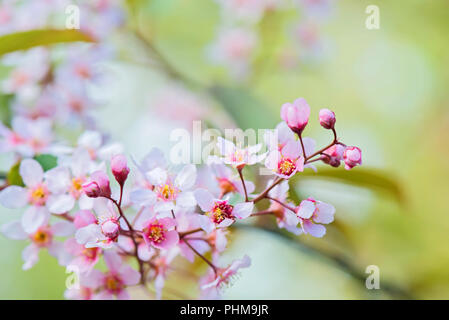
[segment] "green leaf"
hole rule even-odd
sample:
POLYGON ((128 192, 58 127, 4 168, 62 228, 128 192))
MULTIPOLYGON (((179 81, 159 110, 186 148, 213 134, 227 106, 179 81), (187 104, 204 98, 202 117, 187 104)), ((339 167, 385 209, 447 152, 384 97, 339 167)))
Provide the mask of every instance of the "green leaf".
POLYGON ((11 125, 12 114, 10 106, 10 103, 14 95, 10 94, 4 95, 5 94, 0 94, 0 120, 4 125, 9 126, 11 125))
POLYGON ((20 162, 20 161, 13 166, 11 168, 7 174, 7 179, 8 185, 13 185, 24 186, 24 184, 19 172, 20 162))
POLYGON ((215 86, 210 89, 211 94, 220 102, 225 109, 232 117, 236 121, 240 128, 244 130, 250 128, 274 128, 278 121, 279 116, 274 114, 274 111, 267 106, 264 101, 261 100, 247 91, 241 88, 236 88, 220 86, 215 86))
POLYGON ((360 168, 356 168, 349 171, 348 170, 331 168, 319 168, 317 173, 310 170, 308 170, 296 175, 291 182, 295 184, 305 179, 321 179, 332 180, 343 183, 353 185, 370 189, 377 192, 387 193, 391 195, 400 202, 404 202, 404 194, 399 182, 390 174, 384 171, 378 169, 360 168))
POLYGON ((42 167, 44 171, 47 171, 57 166, 57 159, 55 156, 48 154, 41 154, 34 157, 34 158, 42 167))
POLYGON ((32 30, 4 35, 0 37, 0 56, 4 54, 16 51, 29 49, 38 46, 44 46, 59 43, 76 42, 80 41, 85 42, 94 42, 94 39, 81 31, 68 29, 61 30, 55 29, 44 29, 40 30, 32 30))

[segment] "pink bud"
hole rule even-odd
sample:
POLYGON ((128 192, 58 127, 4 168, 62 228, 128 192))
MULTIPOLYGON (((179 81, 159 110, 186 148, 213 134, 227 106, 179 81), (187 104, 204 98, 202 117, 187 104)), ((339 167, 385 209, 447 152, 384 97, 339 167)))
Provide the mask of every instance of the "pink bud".
POLYGON ((82 188, 85 193, 88 197, 95 198, 99 197, 101 193, 100 188, 96 182, 92 181, 82 185, 82 188))
POLYGON ((121 154, 120 154, 113 156, 111 160, 111 169, 114 176, 117 182, 121 185, 123 185, 126 180, 130 170, 128 166, 127 165, 127 161, 125 156, 121 154))
POLYGON ((345 170, 349 170, 358 165, 361 165, 362 161, 362 158, 361 151, 358 147, 350 146, 345 149, 343 156, 345 163, 345 170))
MULTIPOLYGON (((110 198, 111 196, 111 191, 110 186, 109 179, 106 173, 100 170, 93 173, 92 173, 90 177, 90 182, 86 185, 90 185, 92 182, 96 184, 99 189, 99 192, 96 197, 100 196, 110 198)), ((92 197, 89 194, 85 193, 89 196, 92 197)), ((84 190, 84 186, 83 184, 83 188, 84 190)))
POLYGON ((89 210, 81 210, 75 214, 74 221, 73 221, 76 228, 78 229, 97 222, 97 220, 94 214, 89 210))
POLYGON ((335 113, 328 109, 321 109, 319 113, 319 119, 321 126, 325 128, 326 129, 333 129, 336 121, 335 113))
POLYGON ((107 220, 101 224, 101 230, 102 232, 107 238, 111 239, 115 239, 118 237, 119 233, 119 225, 116 219, 111 219, 107 220))
POLYGON ((286 103, 282 105, 281 112, 281 118, 285 121, 292 131, 300 135, 306 126, 308 122, 310 114, 310 108, 305 99, 303 98, 298 98, 292 103, 286 103))
POLYGON ((339 167, 340 163, 340 162, 343 158, 343 154, 345 149, 346 148, 339 144, 336 144, 331 147, 327 149, 323 152, 325 155, 322 161, 334 167, 339 167))

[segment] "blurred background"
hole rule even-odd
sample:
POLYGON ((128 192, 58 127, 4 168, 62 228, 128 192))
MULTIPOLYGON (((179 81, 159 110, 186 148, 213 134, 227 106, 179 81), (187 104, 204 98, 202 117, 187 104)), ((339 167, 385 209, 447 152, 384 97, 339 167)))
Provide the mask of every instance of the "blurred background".
MULTIPOLYGON (((303 96, 312 107, 311 120, 304 134, 316 139, 319 145, 326 145, 332 137, 318 125, 318 111, 322 108, 331 108, 337 114, 337 130, 343 142, 361 147, 364 165, 347 172, 342 168, 331 170, 323 165, 318 166, 318 174, 307 173, 295 180, 294 190, 300 198, 311 196, 334 205, 337 209, 335 222, 329 226, 327 235, 322 239, 303 236, 294 239, 272 232, 268 221, 233 229, 230 249, 224 258, 231 260, 246 253, 253 259, 251 268, 243 270, 236 283, 224 292, 225 299, 449 299, 449 214, 447 198, 449 191, 449 90, 449 70, 445 65, 449 60, 447 34, 449 23, 449 2, 411 0, 406 3, 395 1, 358 0, 318 1, 322 6, 312 7, 308 15, 304 9, 276 4, 249 23, 230 21, 218 0, 142 0, 123 2, 127 22, 108 39, 115 49, 114 58, 97 64, 104 74, 102 81, 91 86, 89 91, 100 103, 93 113, 100 127, 125 146, 125 151, 139 159, 154 146, 169 151, 174 142, 168 143, 172 129, 181 127, 191 130, 192 120, 202 118, 204 126, 255 128, 271 128, 278 124, 280 105, 303 96), (226 41, 220 38, 228 29, 243 27, 254 35, 236 35, 237 54, 226 55, 226 41), (365 268, 374 264, 380 269, 380 290, 368 290, 365 286, 365 268), (367 5, 377 5, 380 11, 380 29, 370 30, 365 27, 367 5)), ((62 299, 67 275, 54 258, 43 252, 39 263, 30 271, 22 271, 21 252, 26 243, 9 240, 1 236, 0 283, 0 299, 62 299)), ((168 282, 164 298, 195 298, 197 291, 194 284, 180 274, 168 282)), ((15 212, 0 208, 0 222, 12 221, 15 212)), ((2 155, 2 167, 8 167, 8 155, 2 155)), ((194 268, 204 268, 199 260, 194 268)))

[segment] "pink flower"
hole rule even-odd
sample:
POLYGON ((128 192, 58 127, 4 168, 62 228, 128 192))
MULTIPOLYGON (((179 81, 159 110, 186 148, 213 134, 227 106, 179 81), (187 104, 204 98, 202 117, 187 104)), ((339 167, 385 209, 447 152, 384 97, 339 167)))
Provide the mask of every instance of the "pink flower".
POLYGON ((79 244, 83 244, 87 248, 99 247, 104 248, 111 248, 112 246, 117 240, 120 228, 119 217, 108 200, 101 198, 96 200, 95 205, 95 212, 100 213, 95 223, 88 224, 88 225, 78 229, 75 234, 75 238, 79 244))
POLYGON ((289 140, 280 152, 276 149, 271 151, 270 152, 265 161, 265 166, 269 169, 274 172, 274 174, 282 178, 288 179, 293 176, 297 172, 302 172, 304 168, 304 158, 302 155, 302 148, 299 140, 289 140))
POLYGON ((170 218, 166 218, 158 219, 154 217, 144 224, 145 226, 142 231, 142 235, 144 239, 148 246, 152 246, 159 249, 168 249, 176 245, 179 241, 179 237, 178 232, 174 229, 176 225, 176 220, 170 218))
POLYGON ((217 268, 217 273, 212 281, 203 285, 200 289, 204 289, 213 288, 222 289, 226 286, 229 286, 240 268, 248 268, 251 264, 251 259, 246 255, 240 260, 234 260, 228 267, 224 268, 217 268))
POLYGON ((343 158, 344 150, 345 152, 345 147, 339 144, 336 144, 331 147, 327 149, 323 152, 325 155, 323 158, 323 162, 324 162, 334 167, 339 167, 340 163, 340 162, 343 158))
POLYGON ((91 287, 95 288, 99 293, 95 294, 94 299, 101 300, 109 300, 115 297, 121 300, 125 300, 130 298, 129 294, 126 289, 128 286, 132 286, 138 284, 140 280, 140 274, 130 266, 125 264, 117 253, 113 251, 106 251, 104 254, 104 258, 106 265, 109 269, 108 272, 104 273, 94 268, 86 277, 86 283, 89 283, 91 287))
POLYGON ((256 154, 262 149, 262 144, 259 144, 244 148, 237 147, 233 142, 226 140, 218 136, 217 140, 217 144, 220 154, 224 157, 220 158, 215 156, 210 156, 208 163, 224 163, 233 166, 238 169, 242 169, 246 165, 252 165, 257 163, 261 161, 265 158, 266 154, 258 155, 256 154))
MULTIPOLYGON (((221 195, 225 195, 232 192, 237 192, 244 195, 244 190, 243 185, 238 175, 234 174, 230 168, 222 164, 211 164, 211 167, 214 173, 220 189, 221 191, 221 195)), ((245 184, 247 191, 248 195, 254 192, 255 186, 253 182, 245 180, 245 184)))
POLYGON ((317 201, 312 198, 308 198, 307 200, 303 200, 297 209, 297 214, 300 219, 303 231, 315 237, 323 237, 326 232, 326 228, 321 224, 327 224, 331 223, 334 219, 335 208, 331 205, 320 201, 317 201))
POLYGON ((323 128, 327 129, 331 129, 335 127, 334 126, 336 121, 335 113, 328 109, 321 109, 319 113, 319 118, 320 124, 323 128))
POLYGON ((254 204, 250 202, 239 203, 234 206, 234 205, 229 204, 227 200, 214 199, 213 195, 208 191, 204 189, 197 189, 194 194, 199 206, 206 215, 199 216, 201 228, 208 233, 212 232, 217 227, 228 227, 237 219, 244 219, 250 216, 253 210, 254 204))
POLYGON ((358 147, 350 146, 351 147, 346 147, 345 152, 344 150, 343 156, 345 163, 345 170, 349 170, 358 165, 362 165, 362 158, 361 151, 358 147))
POLYGON ((23 269, 27 270, 34 266, 38 262, 39 258, 38 254, 41 249, 47 249, 50 254, 59 260, 60 264, 64 265, 67 256, 62 243, 54 241, 54 236, 68 236, 73 234, 74 229, 71 223, 64 221, 58 222, 51 226, 45 222, 34 231, 29 233, 24 230, 20 222, 15 221, 6 224, 2 226, 1 231, 6 237, 16 240, 23 240, 28 239, 32 242, 22 251, 22 257, 24 261, 23 269))
POLYGON ((64 248, 72 257, 72 258, 67 265, 72 265, 78 267, 80 272, 82 273, 91 271, 98 261, 102 253, 102 249, 98 247, 88 248, 81 244, 77 243, 76 238, 68 238, 64 244, 64 248))
POLYGON ((195 199, 192 192, 190 190, 196 182, 196 166, 189 164, 184 166, 174 179, 169 174, 167 171, 159 167, 154 168, 150 171, 145 173, 146 178, 151 186, 151 188, 138 188, 132 191, 130 195, 131 202, 139 206, 149 206, 154 205, 154 212, 169 212, 177 207, 190 208, 196 205, 195 199))
POLYGON ((63 212, 69 212, 74 206, 77 202, 81 210, 86 210, 91 209, 93 204, 93 199, 89 198, 82 186, 86 182, 88 174, 95 166, 92 162, 88 153, 86 150, 81 149, 75 151, 71 157, 66 159, 64 158, 60 166, 58 166, 46 172, 45 177, 49 190, 58 198, 54 201, 58 203, 58 211, 63 212))
POLYGON ((282 105, 281 110, 281 118, 285 121, 292 131, 299 135, 301 135, 308 122, 310 114, 310 108, 309 106, 304 98, 298 98, 292 103, 286 103, 282 105))
POLYGON ((127 178, 130 170, 128 166, 127 165, 127 161, 125 156, 121 154, 119 154, 112 157, 111 162, 111 170, 117 182, 121 185, 123 185, 127 178))
POLYGON ((5 207, 14 209, 23 207, 29 204, 30 206, 24 213, 22 217, 22 224, 25 231, 30 233, 36 231, 38 226, 42 225, 49 217, 51 212, 55 214, 61 214, 66 212, 68 208, 64 202, 61 202, 61 198, 57 195, 51 193, 44 178, 44 173, 42 167, 36 160, 30 159, 25 159, 20 163, 19 172, 26 187, 13 185, 6 188, 0 192, 0 203, 5 207))

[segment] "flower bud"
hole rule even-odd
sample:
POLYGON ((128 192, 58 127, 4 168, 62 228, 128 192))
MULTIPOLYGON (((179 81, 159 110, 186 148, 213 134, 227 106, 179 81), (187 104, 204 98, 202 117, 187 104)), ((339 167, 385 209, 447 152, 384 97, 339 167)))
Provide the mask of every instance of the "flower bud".
POLYGON ((111 169, 114 176, 117 182, 121 185, 123 185, 126 180, 130 170, 128 166, 127 165, 127 161, 125 156, 121 154, 120 154, 113 156, 111 160, 111 169))
POLYGON ((298 98, 292 103, 286 103, 282 105, 281 112, 281 118, 285 121, 292 131, 299 135, 300 135, 306 126, 308 122, 310 114, 310 108, 305 99, 303 98, 298 98))
POLYGON ((343 154, 345 149, 346 148, 339 144, 336 144, 331 147, 327 149, 323 152, 324 155, 322 159, 323 162, 330 165, 334 167, 339 167, 340 163, 340 162, 343 158, 343 154))
POLYGON ((99 197, 101 193, 100 188, 96 182, 92 181, 82 185, 82 188, 85 193, 88 197, 95 198, 99 197))
POLYGON ((86 193, 89 197, 100 197, 98 196, 110 198, 111 196, 111 191, 110 186, 109 179, 106 173, 102 171, 98 170, 91 174, 90 178, 90 182, 85 185, 82 186, 84 190, 84 186, 91 188, 95 195, 97 196, 92 196, 86 193), (94 183, 92 187, 91 183, 94 183), (94 187, 95 185, 96 183, 96 187, 94 187))
POLYGON ((110 219, 108 220, 107 220, 101 224, 101 230, 102 232, 107 238, 111 239, 115 239, 118 237, 120 228, 119 229, 119 224, 116 219, 110 219))
POLYGON ((333 129, 336 121, 335 113, 332 111, 328 109, 321 109, 319 113, 319 118, 320 124, 323 128, 328 129, 333 129))
POLYGON ((362 161, 362 158, 361 151, 358 147, 350 146, 345 149, 343 156, 345 163, 345 170, 349 170, 358 165, 361 165, 362 161))

